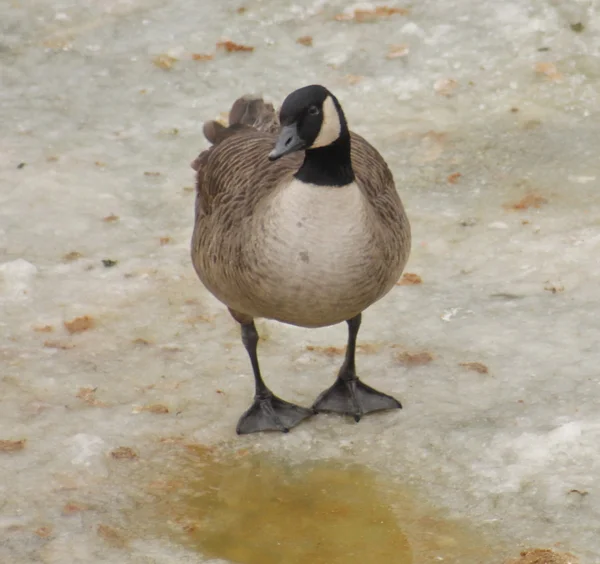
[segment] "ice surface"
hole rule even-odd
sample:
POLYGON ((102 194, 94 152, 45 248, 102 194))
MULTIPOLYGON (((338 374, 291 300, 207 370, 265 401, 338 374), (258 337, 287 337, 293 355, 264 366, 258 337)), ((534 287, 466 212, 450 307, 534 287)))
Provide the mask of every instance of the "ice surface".
MULTIPOLYGON (((335 20, 335 15, 366 6, 319 0, 291 3, 281 0, 218 1, 27 0, 0 6, 0 394, 0 440, 28 440, 21 452, 0 452, 0 561, 85 562, 184 562, 183 551, 163 544, 129 543, 129 553, 109 546, 96 534, 98 525, 112 518, 137 485, 127 482, 128 471, 109 455, 118 446, 136 447, 142 460, 161 437, 178 436, 204 443, 254 447, 298 461, 331 457, 362 463, 415 488, 449 513, 489 527, 515 544, 560 544, 590 562, 600 561, 600 460, 598 280, 600 276, 600 175, 599 152, 600 20, 594 1, 510 0, 499 2, 425 0, 410 4, 408 13, 363 22, 335 20), (295 87, 314 82, 326 83, 340 98, 353 129, 368 137, 388 159, 412 222, 415 243, 407 271, 421 275, 423 284, 399 286, 365 314, 359 340, 373 346, 358 354, 358 369, 368 383, 402 399, 403 411, 365 418, 359 425, 322 415, 285 436, 234 437, 235 423, 253 394, 251 372, 233 320, 196 280, 187 254, 193 214, 191 161, 204 146, 201 123, 225 111, 239 94, 260 91, 276 102, 295 87), (398 352, 430 352, 431 363, 408 367, 397 360, 398 352), (214 45, 223 38, 256 47, 253 53, 224 53, 214 45), (86 501, 93 508, 66 519, 60 513, 73 499, 86 501), (62 323, 91 316, 93 327, 71 334, 62 323), (387 59, 391 47, 405 44, 406 55, 387 59), (305 34, 313 37, 312 48, 295 43, 305 34), (460 364, 484 363, 487 374, 460 364), (52 526, 50 539, 32 531, 52 526), (214 54, 214 60, 195 60, 192 54, 214 54)), ((344 345, 343 325, 313 332, 261 321, 261 361, 266 379, 282 397, 307 405, 331 382, 341 358, 305 348, 344 345)))
POLYGON ((6 302, 15 301, 22 301, 27 299, 32 279, 38 270, 34 265, 21 258, 16 260, 0 264, 0 279, 2 282, 2 300, 6 302))

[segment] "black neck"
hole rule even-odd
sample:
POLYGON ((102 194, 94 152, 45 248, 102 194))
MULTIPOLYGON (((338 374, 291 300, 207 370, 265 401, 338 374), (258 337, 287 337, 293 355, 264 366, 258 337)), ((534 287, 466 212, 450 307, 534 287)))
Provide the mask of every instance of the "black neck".
POLYGON ((297 179, 303 182, 323 186, 344 186, 353 182, 355 178, 351 163, 350 136, 346 128, 335 142, 327 146, 306 150, 303 164, 295 175, 297 179))

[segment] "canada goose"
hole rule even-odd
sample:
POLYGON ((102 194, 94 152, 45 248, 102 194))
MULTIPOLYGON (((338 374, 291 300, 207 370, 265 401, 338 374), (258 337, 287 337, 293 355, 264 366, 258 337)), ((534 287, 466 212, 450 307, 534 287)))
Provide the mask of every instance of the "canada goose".
POLYGON ((231 108, 228 128, 213 121, 205 124, 204 134, 213 145, 191 164, 197 172, 195 221, 191 254, 196 273, 209 291, 229 308, 231 315, 241 326, 241 337, 251 362, 255 380, 254 404, 242 415, 236 428, 239 434, 271 430, 286 431, 316 412, 336 412, 353 416, 357 421, 368 412, 402 407, 397 400, 364 384, 355 376, 355 349, 362 311, 386 294, 398 281, 410 252, 410 226, 389 169, 380 154, 363 137, 349 131, 344 113, 336 97, 323 86, 311 85, 292 92, 283 102, 278 119, 273 106, 256 97, 240 97, 231 108), (258 336, 253 319, 263 317, 302 327, 323 327, 346 321, 349 332, 345 358, 334 385, 319 395, 310 410, 275 397, 262 379, 257 358, 258 336))

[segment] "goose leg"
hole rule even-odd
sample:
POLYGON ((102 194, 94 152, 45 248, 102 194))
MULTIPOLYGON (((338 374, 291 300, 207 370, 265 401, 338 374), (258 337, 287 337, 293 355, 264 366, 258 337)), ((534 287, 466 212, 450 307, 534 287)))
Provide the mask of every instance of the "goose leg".
POLYGON ((376 411, 401 408, 401 403, 394 398, 378 391, 360 381, 356 375, 355 364, 355 354, 357 334, 361 323, 361 313, 355 317, 347 321, 348 327, 348 342, 344 361, 339 371, 336 381, 331 387, 320 394, 313 405, 313 411, 318 412, 334 412, 353 416, 357 423, 364 414, 376 411))
POLYGON ((311 410, 285 401, 274 395, 266 385, 261 375, 257 355, 257 346, 259 338, 253 321, 241 324, 242 341, 249 355, 255 379, 255 397, 252 405, 241 417, 237 426, 237 434, 244 434, 265 431, 276 431, 287 432, 302 421, 315 413, 311 410))

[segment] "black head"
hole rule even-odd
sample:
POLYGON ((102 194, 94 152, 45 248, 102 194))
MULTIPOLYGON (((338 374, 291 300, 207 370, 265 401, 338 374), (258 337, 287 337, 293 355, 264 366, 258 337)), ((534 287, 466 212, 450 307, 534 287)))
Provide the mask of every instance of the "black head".
POLYGON ((325 87, 318 85, 312 85, 298 89, 287 96, 280 110, 281 131, 274 150, 269 154, 269 160, 275 160, 294 151, 314 149, 329 146, 348 133, 345 117, 338 101, 325 87))

